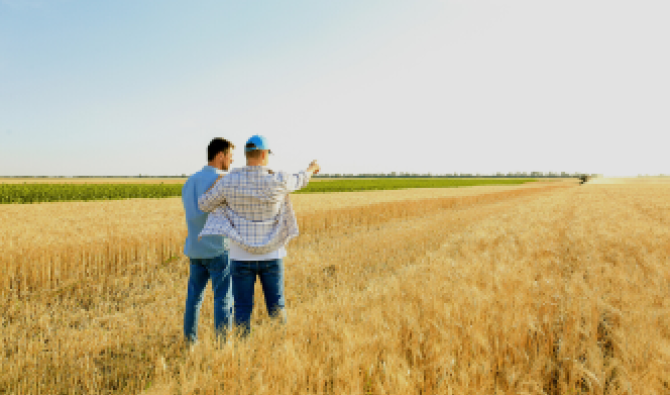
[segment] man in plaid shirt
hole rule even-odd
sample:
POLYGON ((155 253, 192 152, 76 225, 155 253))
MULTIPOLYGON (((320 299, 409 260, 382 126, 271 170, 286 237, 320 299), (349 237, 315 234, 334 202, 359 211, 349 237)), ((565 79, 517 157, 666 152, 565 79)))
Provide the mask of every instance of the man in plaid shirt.
POLYGON ((266 139, 255 134, 245 144, 246 167, 233 170, 224 177, 220 176, 216 183, 198 199, 198 205, 201 210, 210 213, 200 236, 213 235, 222 235, 231 241, 230 252, 235 324, 241 326, 245 336, 250 330, 250 319, 253 307, 254 287, 256 277, 260 278, 268 312, 273 317, 279 317, 284 324, 286 320, 284 289, 284 274, 283 259, 286 255, 285 244, 299 234, 296 218, 288 194, 306 186, 312 175, 319 172, 320 166, 314 160, 306 170, 293 174, 283 172, 273 173, 267 166, 271 152, 266 139))

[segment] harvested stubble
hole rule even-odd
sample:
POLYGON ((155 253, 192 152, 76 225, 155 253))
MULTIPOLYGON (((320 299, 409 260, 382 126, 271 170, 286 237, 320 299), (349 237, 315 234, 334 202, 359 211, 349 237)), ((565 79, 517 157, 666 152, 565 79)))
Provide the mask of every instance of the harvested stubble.
MULTIPOLYGON (((136 276, 115 277, 113 288, 85 282, 62 300, 38 296, 6 304, 1 343, 5 352, 0 364, 0 387, 11 393, 149 393, 160 394, 273 393, 393 394, 570 393, 665 393, 670 385, 670 317, 668 256, 670 211, 666 197, 670 187, 589 187, 537 189, 513 197, 504 192, 495 199, 447 208, 434 206, 431 212, 411 208, 412 216, 390 216, 321 232, 318 238, 305 226, 302 236, 292 244, 286 262, 289 323, 283 332, 264 320, 258 310, 254 315, 254 331, 248 342, 231 339, 220 349, 213 343, 211 301, 204 302, 199 344, 192 354, 181 350, 181 325, 187 268, 185 259, 136 276)), ((336 210, 309 213, 325 216, 342 215, 336 210)), ((368 215, 370 207, 359 207, 358 217, 368 215)), ((406 202, 409 208, 426 202, 406 202)))

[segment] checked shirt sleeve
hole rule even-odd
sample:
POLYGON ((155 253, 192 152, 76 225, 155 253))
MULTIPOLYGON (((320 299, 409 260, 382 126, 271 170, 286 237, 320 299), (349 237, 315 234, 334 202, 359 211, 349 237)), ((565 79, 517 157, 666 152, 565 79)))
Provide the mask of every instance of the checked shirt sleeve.
POLYGON ((278 173, 284 186, 289 193, 304 188, 309 183, 311 176, 304 170, 294 174, 278 173))
POLYGON ((310 176, 305 172, 290 174, 283 172, 273 173, 262 167, 248 167, 234 170, 223 182, 216 183, 212 189, 199 197, 199 209, 210 212, 205 225, 199 236, 214 235, 222 235, 251 254, 264 254, 278 249, 299 234, 297 222, 290 200, 290 192, 306 186, 310 176), (224 188, 227 195, 224 199, 224 188))
POLYGON ((224 185, 223 180, 218 180, 215 184, 211 189, 199 197, 198 202, 198 208, 205 212, 212 212, 218 207, 224 205, 226 201, 224 195, 224 185))

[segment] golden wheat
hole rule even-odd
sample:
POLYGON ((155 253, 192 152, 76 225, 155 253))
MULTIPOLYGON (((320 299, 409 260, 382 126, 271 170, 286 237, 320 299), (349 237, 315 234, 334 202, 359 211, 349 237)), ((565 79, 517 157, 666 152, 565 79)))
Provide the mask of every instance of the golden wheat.
POLYGON ((289 323, 283 331, 265 319, 263 308, 254 312, 254 332, 246 342, 233 338, 219 347, 214 342, 211 299, 206 299, 202 310, 199 345, 190 353, 182 349, 181 328, 188 265, 185 258, 138 273, 119 273, 104 281, 80 281, 67 290, 4 300, 1 342, 5 353, 0 358, 0 387, 11 393, 149 393, 160 394, 273 393, 393 394, 570 393, 665 393, 670 385, 670 260, 670 206, 667 197, 670 185, 625 186, 587 185, 582 187, 517 189, 487 195, 387 202, 299 212, 302 235, 291 244, 285 266, 289 323))
MULTIPOLYGON (((63 287, 70 287, 79 281, 104 281, 115 276, 154 270, 156 266, 182 251, 186 230, 182 206, 179 198, 163 199, 134 199, 115 201, 77 202, 58 202, 30 205, 0 205, 0 234, 0 267, 4 271, 0 281, 0 294, 22 295, 63 287)), ((301 218, 301 226, 314 221, 312 213, 386 202, 399 202, 433 198, 478 196, 505 191, 533 189, 557 184, 536 183, 515 187, 486 187, 357 192, 341 194, 295 195, 291 198, 301 218)))

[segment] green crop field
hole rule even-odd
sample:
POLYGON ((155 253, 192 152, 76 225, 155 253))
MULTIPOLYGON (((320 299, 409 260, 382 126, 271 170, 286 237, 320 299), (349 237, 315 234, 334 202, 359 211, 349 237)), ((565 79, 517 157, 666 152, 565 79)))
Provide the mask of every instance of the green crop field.
POLYGON ((0 203, 33 203, 63 201, 115 200, 134 198, 160 198, 180 196, 182 185, 178 184, 0 184, 0 203))
POLYGON ((537 181, 536 179, 433 179, 387 178, 382 178, 378 179, 354 180, 335 180, 327 182, 311 183, 307 187, 295 193, 317 193, 340 192, 362 191, 369 190, 391 190, 421 188, 447 188, 477 186, 502 185, 517 185, 537 181))
MULTIPOLYGON (((114 200, 134 198, 161 198, 181 196, 182 184, 0 184, 0 204, 12 204, 66 201, 114 200)), ((447 188, 492 185, 517 185, 538 180, 531 179, 367 179, 362 180, 337 180, 325 182, 311 183, 305 188, 295 193, 319 193, 342 192, 373 190, 387 190, 421 188, 447 188)))

